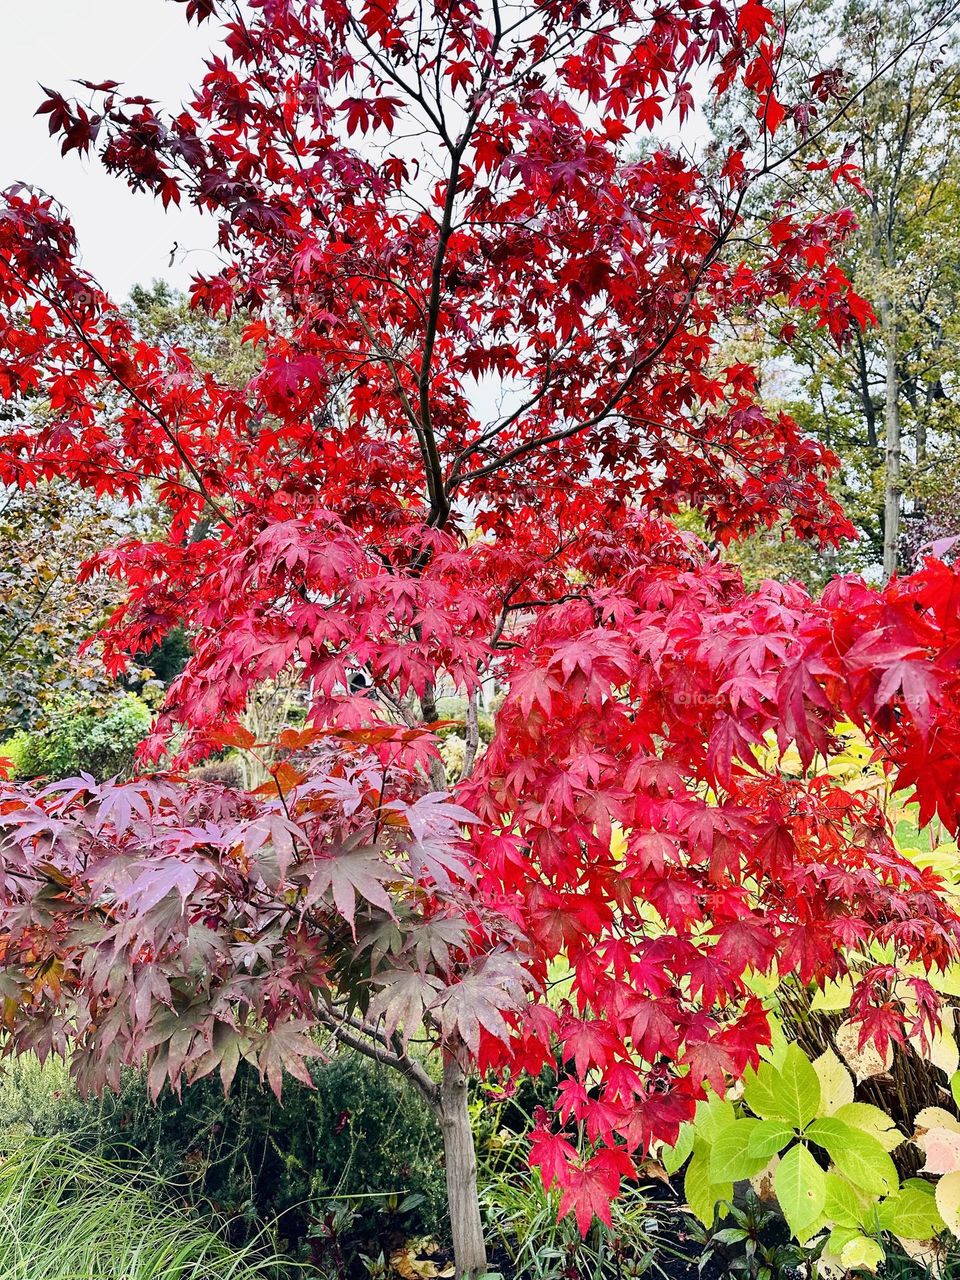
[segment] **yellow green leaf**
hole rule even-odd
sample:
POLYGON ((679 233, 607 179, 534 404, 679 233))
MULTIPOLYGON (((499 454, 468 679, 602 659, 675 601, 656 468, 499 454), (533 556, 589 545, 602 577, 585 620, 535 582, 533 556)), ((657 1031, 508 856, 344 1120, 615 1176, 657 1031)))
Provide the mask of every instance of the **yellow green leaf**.
POLYGON ((811 1224, 823 1211, 826 1199, 825 1174, 805 1146, 798 1144, 789 1150, 781 1159, 776 1171, 774 1183, 780 1208, 791 1230, 795 1235, 811 1224))
POLYGON ((875 1195, 891 1194, 900 1184, 891 1158, 876 1139, 835 1117, 818 1118, 806 1131, 806 1136, 827 1151, 837 1169, 858 1188, 875 1195))
POLYGON ((762 1122, 751 1119, 741 1119, 717 1135, 710 1148, 709 1170, 711 1179, 715 1182, 735 1182, 753 1177, 765 1166, 771 1152, 758 1155, 750 1153, 748 1144, 752 1131, 762 1122))
POLYGON ((779 1115, 799 1128, 803 1128, 817 1115, 821 1104, 821 1087, 817 1073, 808 1058, 795 1043, 789 1047, 779 1075, 779 1115))
POLYGON ((719 1201, 731 1199, 733 1190, 732 1184, 714 1184, 710 1178, 708 1160, 703 1154, 696 1152, 687 1166, 684 1182, 684 1195, 691 1211, 705 1226, 710 1226, 714 1220, 716 1206, 719 1201))
POLYGON ((694 1126, 690 1121, 681 1125, 677 1142, 671 1147, 664 1146, 660 1152, 661 1163, 668 1174, 672 1174, 678 1170, 693 1150, 694 1138, 694 1126))
POLYGON ((841 1250, 839 1255, 842 1265, 850 1269, 867 1270, 874 1273, 883 1260, 884 1254, 881 1245, 875 1240, 863 1235, 859 1235, 847 1242, 841 1250))
POLYGON ((852 1228, 859 1228, 863 1226, 864 1213, 863 1206, 855 1190, 848 1181, 835 1172, 828 1172, 825 1176, 826 1196, 823 1212, 825 1218, 834 1226, 852 1228))
POLYGON ((935 1187, 918 1179, 911 1179, 901 1190, 899 1194, 884 1200, 878 1210, 879 1226, 902 1239, 923 1240, 931 1239, 944 1229, 945 1224, 936 1202, 935 1187))
POLYGON ((905 1135, 898 1129, 890 1116, 881 1109, 870 1104, 859 1102, 849 1102, 838 1108, 834 1114, 836 1118, 868 1134, 879 1142, 886 1152, 894 1151, 905 1140, 905 1135))
POLYGON ((753 1156, 762 1156, 765 1160, 780 1152, 795 1136, 795 1129, 784 1121, 770 1119, 757 1121, 747 1138, 747 1152, 753 1156))

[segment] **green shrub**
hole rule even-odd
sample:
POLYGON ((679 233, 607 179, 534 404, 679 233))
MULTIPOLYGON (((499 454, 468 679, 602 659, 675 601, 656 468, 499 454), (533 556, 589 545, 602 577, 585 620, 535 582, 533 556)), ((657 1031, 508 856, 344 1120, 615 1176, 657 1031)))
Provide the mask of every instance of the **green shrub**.
MULTIPOLYGON (((28 1138, 12 1146, 0 1163, 0 1274, 6 1280, 157 1280, 274 1280, 280 1276, 278 1257, 268 1258, 255 1244, 239 1249, 230 1247, 217 1232, 202 1224, 195 1215, 171 1203, 157 1179, 117 1166, 75 1148, 59 1138, 28 1138)), ((293 1277, 289 1263, 282 1274, 293 1277)))
POLYGON ((50 1058, 42 1065, 33 1054, 25 1054, 3 1062, 0 1078, 0 1150, 5 1150, 12 1136, 20 1133, 52 1135, 68 1131, 73 1122, 77 1101, 77 1095, 66 1064, 59 1058, 50 1058))
POLYGON ((9 776, 13 778, 25 778, 33 776, 38 772, 34 749, 34 735, 22 729, 17 731, 8 739, 0 744, 0 758, 6 759, 9 776))
POLYGON ((227 1219, 231 1241, 244 1243, 275 1222, 275 1234, 285 1251, 322 1260, 326 1238, 336 1232, 338 1245, 347 1253, 395 1235, 444 1232, 445 1195, 441 1140, 434 1116, 397 1076, 351 1054, 314 1067, 315 1090, 286 1082, 282 1106, 244 1064, 228 1099, 216 1080, 203 1081, 184 1090, 181 1100, 166 1091, 154 1107, 140 1073, 125 1072, 120 1093, 88 1101, 80 1099, 60 1067, 23 1058, 0 1088, 0 1134, 11 1127, 50 1137, 65 1135, 80 1147, 108 1160, 142 1159, 157 1176, 177 1185, 198 1209, 227 1219))
POLYGON ((41 776, 58 779, 86 771, 101 780, 111 776, 130 773, 136 748, 149 730, 152 714, 145 702, 134 693, 121 693, 103 707, 85 705, 74 700, 53 704, 44 727, 30 732, 20 731, 0 746, 0 753, 13 761, 13 777, 26 778, 41 776))
POLYGON ((243 788, 243 773, 241 763, 237 753, 229 753, 222 759, 213 760, 190 770, 190 776, 200 781, 219 784, 226 787, 243 788))

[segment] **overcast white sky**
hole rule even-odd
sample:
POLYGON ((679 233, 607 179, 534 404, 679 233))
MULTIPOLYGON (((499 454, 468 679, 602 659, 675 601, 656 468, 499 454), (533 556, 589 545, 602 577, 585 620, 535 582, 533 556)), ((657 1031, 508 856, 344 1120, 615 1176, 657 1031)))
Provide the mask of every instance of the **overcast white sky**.
MULTIPOLYGON (((0 190, 17 181, 29 182, 57 197, 71 211, 85 266, 119 302, 135 284, 162 277, 183 288, 195 272, 215 270, 215 223, 190 208, 165 212, 151 195, 131 193, 120 179, 104 173, 95 156, 84 160, 74 151, 61 160, 58 143, 49 137, 46 118, 34 114, 44 96, 39 84, 70 93, 72 79, 119 80, 130 92, 147 94, 168 107, 177 107, 202 75, 204 58, 217 43, 218 29, 211 23, 187 25, 182 5, 159 0, 0 0, 0 190), (171 267, 170 257, 175 241, 179 247, 171 267)), ((705 130, 695 116, 684 131, 688 145, 699 141, 705 130)), ((668 121, 662 133, 670 140, 676 125, 668 121)))
POLYGON ((182 6, 163 0, 13 0, 0 0, 0 120, 0 189, 16 181, 30 182, 60 199, 70 211, 78 233, 84 264, 117 299, 123 299, 133 284, 161 276, 183 287, 195 270, 213 270, 214 223, 192 210, 166 213, 150 195, 130 193, 121 180, 104 173, 95 158, 83 160, 74 151, 61 160, 57 143, 49 137, 45 118, 33 116, 43 96, 37 82, 66 92, 75 78, 121 80, 132 92, 143 93, 175 107, 202 73, 204 57, 217 38, 216 27, 186 23, 182 6), (172 270, 168 265, 174 240, 181 249, 172 270))

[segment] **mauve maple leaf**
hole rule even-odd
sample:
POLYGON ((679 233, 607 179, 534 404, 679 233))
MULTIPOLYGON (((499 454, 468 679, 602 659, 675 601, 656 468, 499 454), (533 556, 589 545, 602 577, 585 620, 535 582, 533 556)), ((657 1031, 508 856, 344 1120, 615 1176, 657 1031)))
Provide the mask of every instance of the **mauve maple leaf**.
POLYGON ((474 1054, 478 1053, 482 1031, 496 1040, 507 1038, 508 1028, 503 1016, 504 1012, 522 1008, 530 982, 523 966, 508 956, 495 954, 485 958, 475 970, 466 974, 439 994, 431 1006, 431 1012, 436 1012, 445 1034, 450 1037, 454 1032, 474 1054))
POLYGON ((382 851, 372 846, 350 847, 349 842, 343 848, 317 858, 317 867, 307 887, 303 900, 307 906, 313 905, 318 898, 329 893, 337 909, 354 931, 357 897, 391 914, 394 908, 383 883, 397 877, 397 871, 383 856, 382 851))
POLYGON ((119 899, 131 911, 138 914, 147 912, 171 893, 177 893, 184 902, 196 886, 199 876, 198 867, 174 858, 159 858, 154 856, 123 867, 123 877, 106 872, 119 899))
POLYGON ((302 1020, 281 1024, 273 1028, 263 1037, 258 1050, 259 1061, 269 1083, 277 1098, 281 1098, 283 1075, 289 1074, 302 1083, 312 1088, 312 1079, 305 1064, 306 1060, 320 1056, 321 1049, 307 1034, 310 1024, 302 1020))
POLYGON ((406 1043, 422 1025, 426 1009, 432 1006, 438 994, 446 988, 440 976, 408 970, 395 970, 377 973, 375 980, 379 990, 369 1003, 368 1017, 375 1021, 382 1017, 387 1035, 391 1037, 399 1028, 406 1043))

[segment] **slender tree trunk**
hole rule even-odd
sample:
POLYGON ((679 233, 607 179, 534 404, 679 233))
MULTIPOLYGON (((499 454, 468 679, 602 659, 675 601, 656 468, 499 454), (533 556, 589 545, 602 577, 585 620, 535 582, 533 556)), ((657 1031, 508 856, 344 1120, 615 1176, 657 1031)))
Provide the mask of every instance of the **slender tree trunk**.
POLYGON ((467 1105, 467 1077, 453 1056, 447 1055, 444 1062, 440 1094, 440 1122, 443 1134, 446 1181, 457 1280, 476 1280, 487 1272, 487 1262, 478 1197, 476 1153, 467 1105))
POLYGON ((900 523, 901 483, 901 431, 897 366, 897 333, 895 309, 891 300, 885 297, 878 302, 883 340, 885 371, 884 410, 885 441, 884 446, 884 581, 889 580, 897 570, 900 523))

